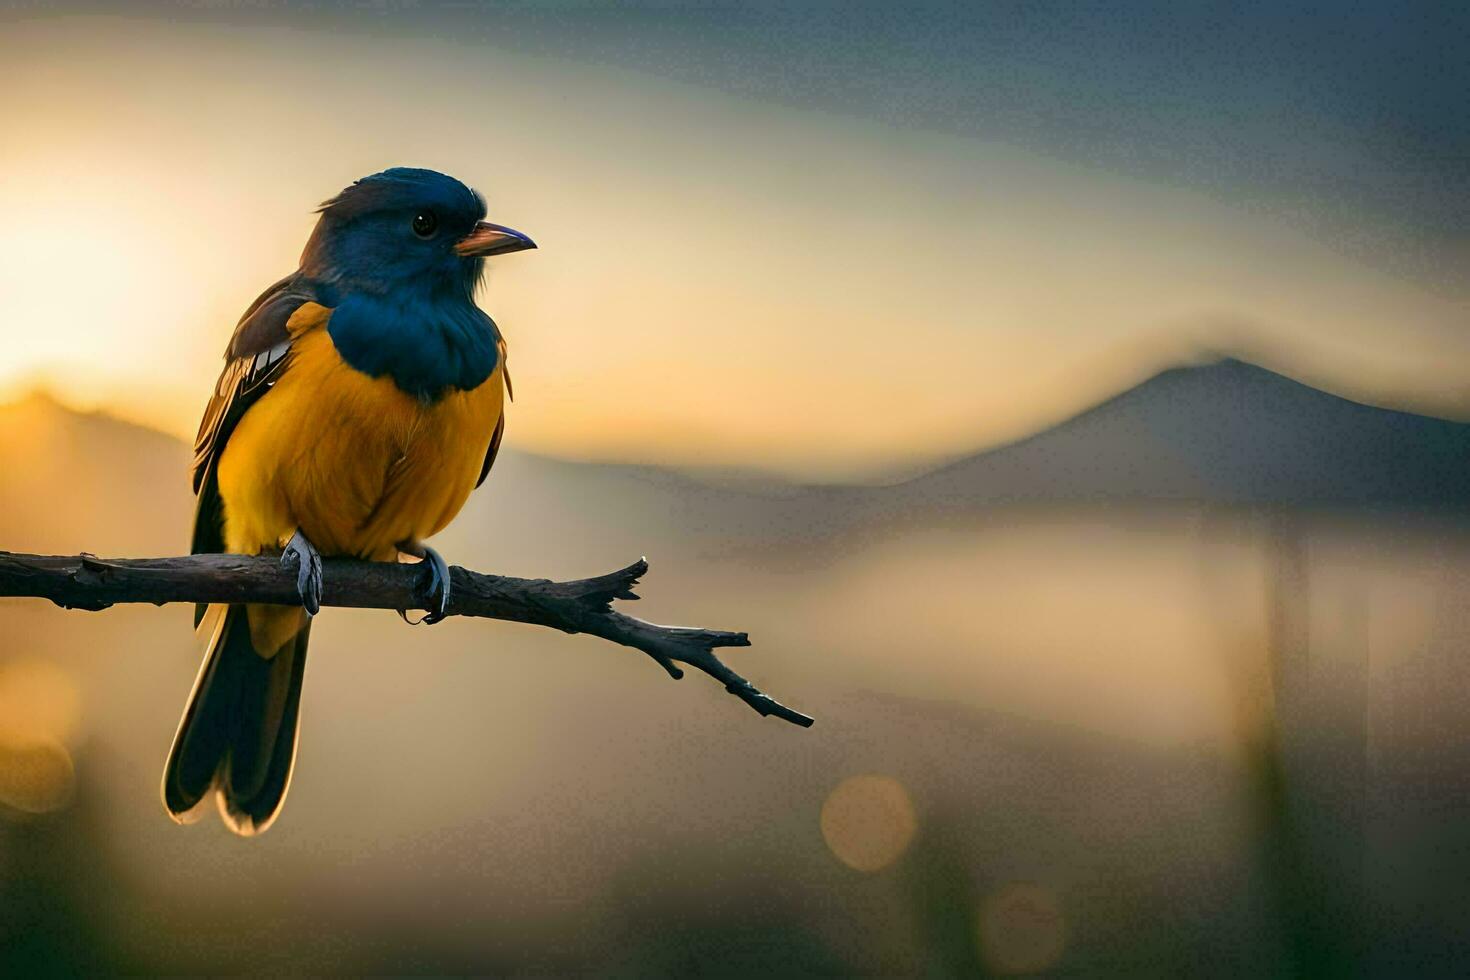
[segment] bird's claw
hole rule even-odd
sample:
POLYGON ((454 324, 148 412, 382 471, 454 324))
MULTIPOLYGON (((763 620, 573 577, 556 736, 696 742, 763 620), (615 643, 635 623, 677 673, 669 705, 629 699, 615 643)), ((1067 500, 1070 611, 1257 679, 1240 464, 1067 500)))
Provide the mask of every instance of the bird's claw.
POLYGON ((426 570, 426 580, 421 589, 427 613, 420 622, 431 625, 446 618, 451 589, 451 579, 448 565, 444 558, 433 548, 424 544, 422 563, 426 570))
POLYGON ((297 590, 303 606, 309 617, 319 613, 322 590, 323 574, 321 555, 298 528, 284 548, 281 558, 281 566, 289 568, 294 560, 297 568, 297 590))

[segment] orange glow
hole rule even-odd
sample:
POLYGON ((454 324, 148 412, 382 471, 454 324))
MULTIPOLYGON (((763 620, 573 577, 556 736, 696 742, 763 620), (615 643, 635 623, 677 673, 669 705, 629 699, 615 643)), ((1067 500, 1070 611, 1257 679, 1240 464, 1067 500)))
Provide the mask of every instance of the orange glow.
POLYGON ((846 865, 858 871, 875 872, 892 864, 906 851, 917 829, 917 822, 912 803, 906 790, 896 779, 882 775, 859 775, 845 779, 829 794, 821 809, 820 824, 823 836, 834 855, 846 865))
POLYGON ((75 682, 67 670, 52 661, 39 659, 25 659, 0 664, 0 738, 18 741, 41 738, 69 742, 77 738, 81 717, 80 696, 75 682))
POLYGON ((53 739, 15 743, 0 739, 0 803, 26 813, 49 813, 65 808, 74 793, 75 776, 74 765, 67 749, 53 739))
POLYGON ((65 743, 76 739, 81 716, 79 695, 75 682, 63 668, 51 662, 37 659, 0 663, 0 804, 28 813, 46 813, 64 808, 73 796, 75 784, 74 762, 65 743))

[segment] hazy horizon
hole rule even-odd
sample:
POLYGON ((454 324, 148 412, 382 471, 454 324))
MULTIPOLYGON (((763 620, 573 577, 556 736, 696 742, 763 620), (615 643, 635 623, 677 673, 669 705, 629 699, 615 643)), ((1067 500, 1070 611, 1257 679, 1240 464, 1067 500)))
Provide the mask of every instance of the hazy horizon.
MULTIPOLYGON (((1086 387, 1087 396, 1060 402, 1061 413, 1045 417, 1034 426, 991 441, 945 454, 909 457, 864 467, 817 471, 787 470, 753 461, 713 465, 632 455, 623 457, 509 447, 507 451, 576 464, 663 468, 704 482, 755 487, 767 486, 880 485, 905 481, 959 462, 1020 443, 1060 426, 1134 389, 1163 372, 1233 360, 1256 366, 1314 389, 1358 404, 1455 422, 1470 422, 1470 416, 1422 411, 1422 406, 1377 402, 1357 392, 1341 392, 1317 387, 1306 379, 1287 374, 1251 357, 1243 343, 1230 350, 1219 344, 1201 344, 1189 351, 1182 351, 1133 377, 1125 372, 1126 358, 1114 357, 1099 363, 1090 376, 1096 393, 1086 387), (1126 378, 1116 388, 1102 379, 1126 378)), ((0 412, 37 398, 78 414, 96 414, 191 444, 193 432, 171 431, 146 417, 138 417, 115 405, 78 403, 50 382, 39 381, 0 397, 0 412)))

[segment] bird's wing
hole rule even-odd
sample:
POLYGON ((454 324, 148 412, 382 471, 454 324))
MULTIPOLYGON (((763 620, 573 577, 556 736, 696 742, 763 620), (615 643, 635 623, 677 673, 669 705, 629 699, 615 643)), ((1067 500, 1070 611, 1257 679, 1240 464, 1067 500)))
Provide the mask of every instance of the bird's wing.
POLYGON ((495 461, 501 444, 505 425, 505 416, 503 410, 493 433, 483 462, 481 471, 476 483, 476 488, 483 484, 495 461))
MULTIPOLYGON (((505 424, 505 413, 503 408, 491 438, 475 487, 482 485, 496 460, 503 436, 505 424)), ((514 396, 506 358, 507 354, 507 345, 502 337, 497 337, 500 370, 507 395, 513 402, 514 396)))
POLYGON ((292 314, 305 303, 313 301, 313 293, 292 276, 275 283, 251 305, 237 325, 226 352, 226 363, 203 415, 196 440, 192 473, 193 487, 198 497, 192 545, 192 553, 216 553, 224 550, 222 513, 217 486, 217 466, 227 441, 243 414, 277 381, 290 364, 291 338, 286 325, 292 314))

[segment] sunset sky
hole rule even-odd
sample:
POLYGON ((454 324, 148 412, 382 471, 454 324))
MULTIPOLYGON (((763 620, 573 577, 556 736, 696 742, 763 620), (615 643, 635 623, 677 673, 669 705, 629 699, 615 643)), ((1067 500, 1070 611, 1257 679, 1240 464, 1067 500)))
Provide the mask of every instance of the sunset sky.
POLYGON ((1208 14, 1131 5, 1129 17, 1073 6, 1043 25, 1029 5, 889 14, 880 6, 718 9, 378 3, 304 11, 207 4, 130 4, 127 16, 28 4, 0 8, 0 401, 43 385, 65 399, 191 436, 236 317, 264 286, 293 269, 318 203, 358 176, 400 163, 446 170, 483 191, 493 219, 529 232, 541 250, 495 260, 481 302, 507 333, 517 394, 507 439, 514 448, 577 457, 756 468, 812 478, 851 477, 919 465, 1032 431, 1197 350, 1240 351, 1299 378, 1358 399, 1470 417, 1470 131, 1465 16, 1446 12, 1208 14))

